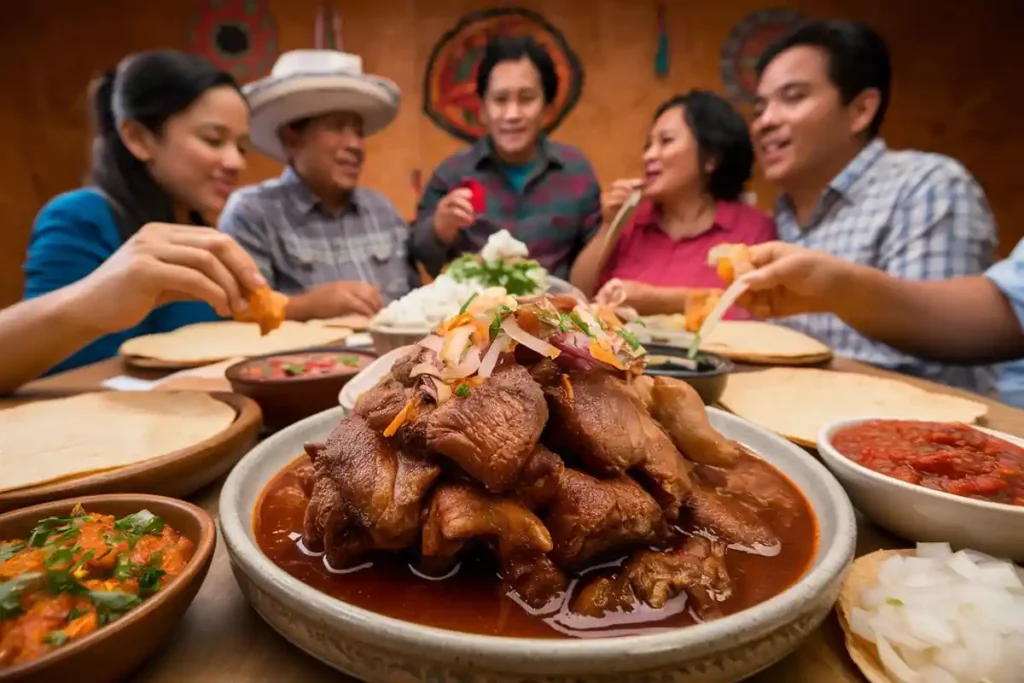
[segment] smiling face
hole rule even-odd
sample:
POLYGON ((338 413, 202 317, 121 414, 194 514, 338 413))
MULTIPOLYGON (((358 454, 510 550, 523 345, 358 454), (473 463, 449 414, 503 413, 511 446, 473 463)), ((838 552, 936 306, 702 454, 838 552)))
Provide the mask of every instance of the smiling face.
POLYGON ((498 62, 491 72, 486 93, 482 103, 481 114, 499 156, 507 162, 515 164, 528 162, 533 156, 538 137, 542 129, 546 108, 540 74, 532 61, 525 57, 519 60, 498 62))
POLYGON ((751 132, 756 151, 767 179, 783 188, 799 183, 814 182, 828 182, 852 157, 866 141, 865 133, 878 106, 878 92, 874 90, 865 91, 844 106, 840 92, 829 76, 829 58, 823 49, 809 46, 797 46, 781 52, 764 70, 759 81, 751 132))
POLYGON ((363 122, 358 114, 347 112, 335 112, 283 127, 281 131, 282 141, 289 158, 298 173, 311 187, 328 191, 350 192, 356 188, 365 156, 363 122))
POLYGON ((662 113, 654 123, 643 155, 645 176, 644 195, 657 202, 663 201, 669 196, 703 187, 705 174, 701 173, 698 144, 685 120, 684 107, 674 106, 662 113))
POLYGON ((222 210, 230 194, 236 189, 241 171, 245 168, 244 155, 248 146, 249 108, 240 93, 234 87, 220 86, 207 91, 185 110, 169 118, 159 133, 154 133, 135 121, 124 122, 121 131, 122 139, 134 155, 145 162, 152 177, 179 205, 208 215, 222 210))

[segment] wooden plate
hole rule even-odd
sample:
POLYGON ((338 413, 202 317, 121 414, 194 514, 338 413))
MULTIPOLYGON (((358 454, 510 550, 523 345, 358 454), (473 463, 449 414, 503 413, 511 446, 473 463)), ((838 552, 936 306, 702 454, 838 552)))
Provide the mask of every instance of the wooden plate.
POLYGON ((0 512, 66 498, 109 493, 141 493, 183 497, 199 489, 227 472, 255 443, 262 424, 262 413, 257 403, 247 397, 225 392, 215 392, 210 395, 235 409, 236 418, 227 429, 213 437, 192 446, 149 460, 113 470, 52 482, 47 484, 0 493, 0 512))
POLYGON ((155 650, 166 642, 194 599, 206 576, 214 554, 217 534, 215 524, 208 513, 189 503, 160 496, 129 494, 74 498, 26 508, 0 515, 0 539, 23 538, 40 520, 47 517, 68 515, 76 503, 81 503, 87 511, 122 517, 146 508, 194 543, 196 551, 185 569, 168 585, 117 621, 40 658, 12 668, 0 669, 0 680, 24 683, 50 683, 54 681, 74 681, 78 683, 97 683, 122 679, 155 650))

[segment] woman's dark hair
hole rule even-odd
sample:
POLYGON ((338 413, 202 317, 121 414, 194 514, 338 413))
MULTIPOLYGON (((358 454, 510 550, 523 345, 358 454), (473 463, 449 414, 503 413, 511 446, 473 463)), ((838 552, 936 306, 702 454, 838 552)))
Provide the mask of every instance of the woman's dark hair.
POLYGON ((530 60, 539 73, 545 104, 551 104, 557 96, 559 84, 559 78, 552 59, 547 50, 532 38, 527 36, 512 37, 508 36, 498 36, 489 40, 485 48, 483 56, 477 70, 476 91, 482 101, 487 91, 492 70, 501 62, 516 61, 526 58, 530 60))
POLYGON ((880 35, 868 26, 847 20, 817 20, 802 24, 769 45, 758 58, 755 68, 759 79, 768 65, 783 52, 795 47, 806 46, 817 48, 825 52, 828 58, 828 78, 839 91, 843 105, 849 105, 852 100, 865 90, 876 89, 880 95, 879 106, 867 130, 869 140, 877 136, 884 120, 889 103, 892 75, 890 54, 885 41, 880 35))
MULTIPOLYGON (((126 240, 148 222, 176 222, 171 198, 155 181, 143 162, 130 152, 119 136, 119 125, 125 121, 136 121, 157 135, 161 134, 168 119, 186 110, 209 89, 221 86, 239 87, 233 77, 198 55, 171 50, 146 51, 126 58, 116 68, 106 71, 90 88, 95 130, 88 181, 104 194, 111 203, 122 236, 126 240)), ((202 217, 193 214, 192 221, 202 225, 202 217)))
POLYGON ((714 162, 714 168, 706 178, 706 189, 716 200, 733 201, 738 199, 751 176, 754 159, 754 153, 746 122, 737 110, 724 98, 712 92, 703 90, 692 90, 685 94, 675 96, 659 106, 654 117, 655 122, 667 111, 677 108, 682 109, 684 119, 698 145, 698 160, 702 174, 709 160, 714 162))

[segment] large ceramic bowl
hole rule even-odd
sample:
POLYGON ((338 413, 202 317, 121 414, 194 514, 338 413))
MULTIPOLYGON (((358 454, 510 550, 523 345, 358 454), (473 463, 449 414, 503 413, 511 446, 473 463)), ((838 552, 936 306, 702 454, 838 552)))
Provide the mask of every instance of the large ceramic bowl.
POLYGON ((50 683, 60 681, 92 683, 120 680, 169 639, 203 583, 213 557, 217 537, 215 523, 204 510, 183 501, 153 495, 114 494, 74 498, 25 508, 0 515, 0 540, 26 537, 42 518, 67 516, 78 502, 88 511, 122 517, 147 509, 193 542, 195 547, 194 555, 183 571, 161 590, 116 621, 35 660, 9 668, 0 668, 0 681, 27 683, 50 683))
POLYGON ((811 567, 799 582, 777 596, 748 610, 714 621, 662 633, 617 638, 577 640, 504 638, 447 631, 385 617, 330 597, 288 575, 261 552, 254 539, 253 512, 261 492, 270 479, 300 453, 304 442, 324 439, 344 415, 341 407, 302 421, 266 440, 242 460, 226 481, 220 501, 221 529, 239 586, 259 614, 284 637, 313 656, 350 675, 372 683, 390 683, 418 681, 492 683, 578 683, 585 680, 600 683, 715 683, 739 680, 766 667, 793 651, 822 621, 833 606, 854 551, 856 533, 852 506, 838 483, 819 463, 785 440, 730 414, 709 408, 710 421, 726 436, 740 441, 784 472, 805 494, 817 517, 821 539, 811 567))
MULTIPOLYGON (((957 548, 969 548, 998 557, 1024 562, 1024 507, 992 503, 933 490, 898 480, 866 468, 838 452, 831 444, 832 435, 842 428, 864 423, 869 419, 858 418, 834 421, 823 426, 818 435, 818 452, 823 461, 844 487, 855 507, 873 522, 910 541, 919 542, 947 542, 957 548)), ((1024 440, 1000 432, 974 427, 1011 443, 1024 447, 1024 440)))

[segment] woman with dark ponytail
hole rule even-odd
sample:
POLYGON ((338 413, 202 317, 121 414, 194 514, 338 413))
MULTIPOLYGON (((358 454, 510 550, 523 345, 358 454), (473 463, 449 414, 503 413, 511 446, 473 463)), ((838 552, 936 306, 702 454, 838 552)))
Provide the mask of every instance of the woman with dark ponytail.
POLYGON ((130 56, 96 82, 91 90, 95 128, 88 186, 55 197, 39 213, 34 224, 26 262, 25 301, 0 313, 0 346, 5 353, 0 374, 0 393, 51 369, 62 370, 115 355, 121 343, 132 336, 172 330, 183 325, 241 312, 248 291, 265 284, 254 261, 231 238, 205 226, 220 212, 243 171, 250 111, 233 78, 197 55, 163 49, 130 56))

